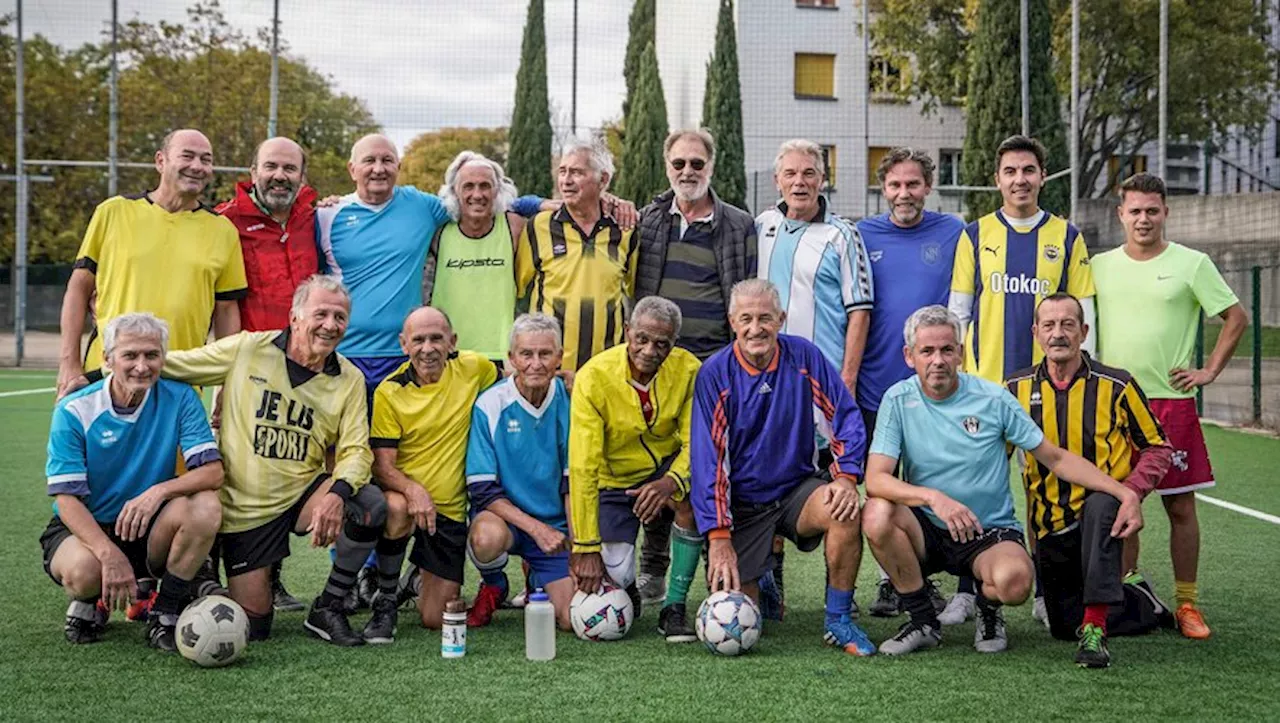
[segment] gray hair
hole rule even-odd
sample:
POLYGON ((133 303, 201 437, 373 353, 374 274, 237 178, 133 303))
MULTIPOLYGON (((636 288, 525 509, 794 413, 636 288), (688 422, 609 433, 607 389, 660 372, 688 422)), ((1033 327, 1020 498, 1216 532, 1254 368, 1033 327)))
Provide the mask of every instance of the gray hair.
POLYGON ((797 152, 806 154, 814 159, 815 165, 825 179, 827 172, 823 150, 817 143, 804 139, 793 139, 782 143, 775 158, 774 165, 775 176, 779 171, 783 158, 788 154, 797 152))
POLYGON ((365 135, 360 138, 352 145, 350 153, 349 162, 353 164, 357 163, 356 150, 361 144, 368 140, 375 139, 380 139, 388 145, 395 156, 398 163, 401 159, 399 151, 395 143, 390 140, 387 136, 379 133, 371 133, 365 135))
POLYGON ((914 348, 916 341, 917 333, 920 328, 947 325, 951 326, 954 332, 957 345, 963 343, 962 339, 963 329, 960 319, 945 307, 940 305, 931 305, 920 308, 913 312, 904 325, 904 341, 907 348, 914 348))
POLYGON ((518 194, 514 181, 507 177, 501 165, 479 153, 467 150, 460 153, 456 156, 447 169, 444 176, 444 183, 440 188, 438 194, 451 218, 456 221, 460 218, 461 208, 457 185, 461 169, 469 164, 486 166, 492 174, 496 193, 493 206, 495 216, 506 211, 515 200, 518 194))
POLYGON ((642 316, 672 326, 675 337, 679 335, 682 324, 682 314, 679 306, 672 301, 658 296, 646 296, 635 304, 630 317, 632 325, 642 316))
POLYGON ((162 351, 166 352, 169 339, 169 329, 166 322, 150 313, 143 312, 126 314, 115 317, 108 322, 103 333, 102 342, 105 356, 110 356, 114 350, 120 335, 125 334, 159 339, 162 351))
POLYGON ((673 145, 680 140, 686 138, 695 138, 703 144, 709 156, 708 163, 714 165, 716 157, 716 147, 714 138, 707 128, 696 128, 692 129, 678 129, 669 134, 663 143, 663 157, 667 158, 673 145))
POLYGON ((570 141, 562 150, 561 155, 562 159, 571 155, 580 154, 585 154, 589 167, 596 172, 598 179, 603 180, 603 175, 607 174, 611 181, 615 174, 614 160, 611 153, 601 142, 585 139, 576 139, 570 141))
POLYGON ((876 178, 882 186, 888 173, 896 165, 906 162, 915 162, 920 167, 926 186, 932 186, 936 167, 934 162, 927 152, 904 146, 894 148, 884 156, 876 171, 876 178))
POLYGON ((561 329, 559 322, 553 317, 545 314, 535 312, 522 314, 515 319, 509 337, 509 345, 511 349, 515 349, 517 337, 521 334, 531 334, 544 333, 551 334, 555 341, 555 347, 557 351, 562 350, 561 329))
POLYGON ((338 277, 324 274, 314 274, 302 282, 295 291, 293 296, 290 314, 291 319, 296 317, 300 314, 312 291, 318 289, 339 294, 344 297, 349 307, 351 303, 350 292, 338 277))
POLYGON ((729 303, 729 311, 732 312, 740 298, 755 298, 767 296, 778 311, 783 311, 780 295, 776 286, 767 279, 757 278, 750 278, 736 283, 732 288, 729 303))

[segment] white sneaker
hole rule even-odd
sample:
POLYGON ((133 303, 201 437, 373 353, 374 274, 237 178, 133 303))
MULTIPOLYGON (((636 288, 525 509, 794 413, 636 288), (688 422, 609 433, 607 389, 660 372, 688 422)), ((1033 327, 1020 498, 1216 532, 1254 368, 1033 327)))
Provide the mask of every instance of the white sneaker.
POLYGON ((1003 613, 1001 607, 988 614, 980 613, 975 628, 974 646, 977 651, 983 653, 997 653, 1006 650, 1008 642, 1003 613))
POLYGON ((528 589, 522 589, 520 593, 510 600, 508 604, 512 608, 521 609, 527 606, 528 600, 528 589))
POLYGON ((959 625, 972 618, 975 613, 975 597, 973 593, 955 593, 948 602, 945 608, 938 616, 939 621, 943 626, 959 625))
POLYGON ((1050 623, 1047 614, 1047 610, 1044 596, 1039 596, 1034 598, 1032 613, 1033 619, 1043 624, 1046 630, 1050 629, 1050 623))

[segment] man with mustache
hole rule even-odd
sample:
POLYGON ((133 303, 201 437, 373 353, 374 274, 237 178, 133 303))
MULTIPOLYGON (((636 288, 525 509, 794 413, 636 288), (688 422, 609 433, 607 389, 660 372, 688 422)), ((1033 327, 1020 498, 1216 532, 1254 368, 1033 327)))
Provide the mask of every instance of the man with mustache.
MULTIPOLYGON (((756 275, 756 238, 753 218, 743 210, 724 203, 711 187, 716 157, 715 140, 705 128, 676 130, 664 142, 664 160, 670 188, 641 211, 635 297, 657 295, 674 301, 682 311, 682 329, 677 344, 703 360, 732 341, 732 331, 727 321, 727 301, 734 283, 756 275)), ((672 519, 666 510, 655 522, 646 525, 637 584, 645 604, 660 602, 664 597, 672 519)))
MULTIPOLYGON (((314 221, 316 192, 306 184, 306 157, 302 148, 289 138, 277 137, 262 142, 255 151, 250 168, 250 181, 237 183, 235 198, 218 206, 217 212, 230 220, 239 232, 248 286, 247 294, 238 301, 242 327, 245 331, 277 331, 288 327, 291 302, 296 287, 319 270, 314 221)), ((304 610, 304 604, 288 593, 281 580, 278 564, 272 567, 273 606, 278 611, 304 610)))
MULTIPOLYGON (((1135 379, 1124 370, 1101 365, 1080 348, 1089 331, 1079 302, 1067 293, 1056 293, 1043 300, 1036 308, 1034 333, 1046 356, 1040 364, 1013 373, 1005 385, 1050 441, 1084 458, 1137 495, 1139 500, 1155 488, 1169 467, 1173 452, 1135 379)), ((1060 477, 1028 455, 1022 474, 1028 492, 1030 528, 1038 539, 1034 553, 1038 575, 1043 583, 1050 630, 1056 639, 1079 640, 1074 662, 1083 668, 1109 668, 1108 635, 1142 635, 1174 617, 1136 572, 1121 582, 1124 541, 1110 534, 1123 500, 1108 494, 1099 494, 1060 477)))

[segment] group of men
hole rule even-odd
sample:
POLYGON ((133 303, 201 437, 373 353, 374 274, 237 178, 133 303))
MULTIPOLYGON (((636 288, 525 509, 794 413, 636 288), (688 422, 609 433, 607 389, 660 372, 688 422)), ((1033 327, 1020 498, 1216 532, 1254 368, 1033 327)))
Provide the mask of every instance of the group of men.
POLYGON ((156 155, 159 187, 136 198, 108 199, 93 216, 64 300, 62 361, 46 479, 56 512, 42 539, 46 570, 72 597, 65 630, 72 643, 97 640, 113 606, 147 618, 151 644, 173 650, 175 617, 219 559, 256 640, 268 637, 275 610, 305 607, 284 590, 279 573, 292 532, 332 551, 332 570, 304 623, 312 634, 342 646, 393 642, 401 604, 414 597, 422 624, 438 628, 447 602, 459 596, 468 558, 483 578, 467 622, 484 626, 513 593, 504 570, 510 553, 524 559, 528 586, 547 590, 564 629, 572 593, 617 585, 639 606, 661 602, 658 629, 671 643, 696 639, 684 604, 704 550, 710 587, 745 590, 781 619, 784 537, 806 552, 826 542, 825 642, 857 655, 875 654, 853 599, 864 534, 884 574, 872 613, 910 618, 878 651, 894 655, 937 645, 943 624, 976 615, 975 648, 995 653, 1008 645, 1000 605, 1022 603, 1040 583, 1052 635, 1078 641, 1076 662, 1095 668, 1109 664, 1106 635, 1144 632, 1172 618, 1135 570, 1141 495, 1159 488, 1172 520, 1178 623, 1188 637, 1208 637, 1194 587, 1198 539, 1192 490, 1213 483, 1190 392, 1219 374, 1244 329, 1244 312, 1207 257, 1162 238, 1167 208, 1160 179, 1141 174, 1121 186, 1126 245, 1092 261, 1075 227, 1037 206, 1046 158, 1036 140, 1012 136, 995 153, 1004 207, 970 225, 923 209, 935 168, 925 153, 895 148, 877 170, 891 212, 853 225, 826 207, 822 148, 804 139, 783 143, 774 164, 781 201, 754 220, 712 192, 716 141, 704 130, 674 131, 663 146, 671 189, 640 210, 607 194, 613 159, 598 143, 571 143, 556 166, 557 201, 521 196, 496 162, 469 151, 453 160, 438 196, 397 184, 399 154, 385 136, 365 136, 353 146, 348 166, 356 191, 314 206, 302 147, 283 137, 263 142, 235 199, 212 211, 198 200, 212 174, 212 148, 197 130, 171 132, 156 155), (1191 369, 1187 317, 1203 310, 1228 322, 1205 369, 1191 369), (1024 469, 1034 560, 1013 510, 1006 443, 1026 450, 1024 469), (216 443, 195 392, 182 384, 219 386, 216 443), (945 570, 961 577, 961 590, 947 605, 925 576, 945 570), (373 613, 359 633, 349 623, 360 580, 373 613), (95 341, 81 356, 81 332, 92 311, 95 341), (1152 296, 1168 304, 1161 324, 1149 322, 1152 296), (136 582, 157 577, 158 589, 140 601, 136 582), (1099 326, 1104 367, 1086 346, 1099 326))

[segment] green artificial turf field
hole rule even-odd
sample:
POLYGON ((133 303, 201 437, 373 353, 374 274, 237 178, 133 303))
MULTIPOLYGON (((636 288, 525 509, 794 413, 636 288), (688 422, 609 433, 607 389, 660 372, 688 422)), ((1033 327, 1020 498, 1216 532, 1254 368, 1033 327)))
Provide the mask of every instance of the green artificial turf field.
MULTIPOLYGON (((1167 631, 1137 639, 1112 639, 1113 668, 1087 672, 1072 665, 1073 645, 1055 641, 1030 617, 1030 605, 1007 610, 1011 650, 989 657, 972 650, 973 623, 946 630, 942 649, 900 658, 857 659, 821 645, 823 563, 817 554, 787 556, 788 613, 784 624, 768 624, 758 648, 741 658, 717 659, 699 645, 668 646, 655 634, 656 610, 646 610, 625 642, 592 644, 560 633, 556 661, 532 664, 524 659, 521 613, 501 610, 491 627, 470 631, 466 659, 441 660, 439 634, 426 631, 405 611, 395 645, 343 650, 310 638, 301 629, 305 613, 277 614, 272 640, 251 645, 242 661, 225 670, 204 670, 144 647, 143 626, 113 618, 103 643, 75 648, 62 640, 63 594, 42 572, 37 539, 50 514, 43 482, 44 449, 52 394, 14 395, 10 392, 52 387, 52 375, 0 371, 0 475, 9 490, 7 518, 0 531, 0 720, 208 719, 213 720, 608 720, 1063 719, 1280 719, 1280 622, 1270 594, 1280 568, 1280 525, 1201 502, 1203 541, 1200 579, 1201 603, 1215 635, 1201 643, 1167 631)), ((1206 431, 1220 485, 1211 496, 1280 516, 1275 480, 1280 463, 1280 441, 1211 428, 1206 431)), ((1167 524, 1158 501, 1148 500, 1143 567, 1158 592, 1171 603, 1172 579, 1167 556, 1167 524)), ((328 556, 298 540, 285 567, 285 582, 299 598, 314 595, 323 584, 328 556)), ((866 554, 857 599, 865 609, 874 597, 875 570, 866 554)), ((863 623, 877 643, 892 634, 901 621, 864 618, 863 623)), ((473 593, 478 576, 471 570, 466 591, 473 593)), ((692 606, 704 596, 695 589, 692 606)))

